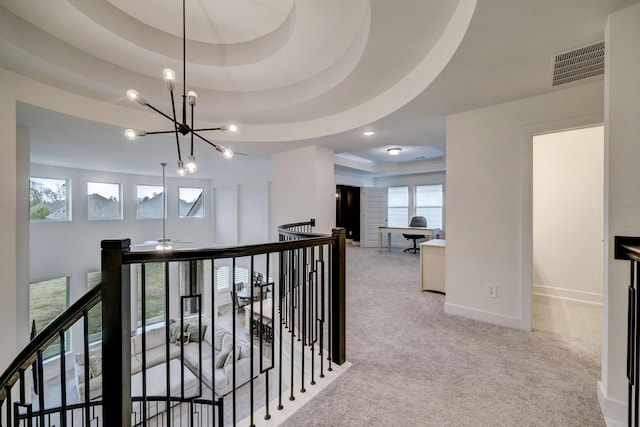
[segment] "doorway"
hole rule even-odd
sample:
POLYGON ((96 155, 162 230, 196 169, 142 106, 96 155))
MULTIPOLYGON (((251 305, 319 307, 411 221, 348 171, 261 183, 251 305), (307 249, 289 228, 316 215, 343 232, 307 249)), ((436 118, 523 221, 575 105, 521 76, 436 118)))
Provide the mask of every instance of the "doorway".
POLYGON ((602 333, 604 199, 604 126, 596 126, 534 136, 533 141, 533 296, 533 328, 601 345, 602 333))
POLYGON ((360 239, 360 188, 343 185, 336 185, 336 226, 345 228, 346 232, 346 237, 352 244, 359 245, 360 239))

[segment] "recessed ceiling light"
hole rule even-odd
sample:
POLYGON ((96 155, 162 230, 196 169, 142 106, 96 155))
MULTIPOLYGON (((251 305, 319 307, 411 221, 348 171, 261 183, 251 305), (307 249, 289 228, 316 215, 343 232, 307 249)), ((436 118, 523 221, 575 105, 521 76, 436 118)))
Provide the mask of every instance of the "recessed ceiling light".
POLYGON ((402 150, 402 149, 397 147, 394 147, 392 148, 387 149, 387 150, 390 155, 395 156, 399 154, 402 150))
POLYGON ((371 136, 375 134, 375 132, 373 131, 364 131, 363 134, 365 136, 371 136))

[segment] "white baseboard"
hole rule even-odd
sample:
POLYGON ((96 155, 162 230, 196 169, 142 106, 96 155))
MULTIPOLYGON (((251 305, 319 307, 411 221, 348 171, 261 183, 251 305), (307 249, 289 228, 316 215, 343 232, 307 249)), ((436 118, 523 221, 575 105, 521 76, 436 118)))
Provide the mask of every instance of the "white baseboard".
POLYGON ((450 314, 456 315, 484 322, 498 325, 516 329, 530 330, 522 319, 498 314, 467 307, 457 305, 445 302, 444 307, 444 312, 450 314))
POLYGON ((535 294, 570 299, 579 301, 599 304, 603 303, 603 294, 580 291, 570 289, 548 286, 543 286, 533 284, 533 294, 535 294))
POLYGON ((619 400, 608 398, 602 382, 598 380, 597 387, 597 396, 603 416, 605 420, 607 427, 622 427, 627 426, 627 403, 619 400))

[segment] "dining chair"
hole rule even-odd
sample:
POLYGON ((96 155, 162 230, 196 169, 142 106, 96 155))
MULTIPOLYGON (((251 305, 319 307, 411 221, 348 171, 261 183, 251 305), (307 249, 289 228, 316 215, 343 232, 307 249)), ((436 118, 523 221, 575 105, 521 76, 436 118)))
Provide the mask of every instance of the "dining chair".
POLYGON ((232 291, 230 291, 231 297, 234 304, 234 309, 241 313, 241 308, 252 303, 251 298, 246 298, 238 296, 238 293, 245 287, 245 283, 235 283, 232 291))

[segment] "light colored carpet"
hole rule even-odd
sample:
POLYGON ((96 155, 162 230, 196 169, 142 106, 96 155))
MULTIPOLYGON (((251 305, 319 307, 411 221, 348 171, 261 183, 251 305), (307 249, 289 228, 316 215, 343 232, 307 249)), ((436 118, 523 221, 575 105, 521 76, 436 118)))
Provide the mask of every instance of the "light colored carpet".
POLYGON ((444 296, 420 291, 419 256, 354 247, 347 247, 347 359, 353 366, 282 425, 289 426, 604 426, 596 395, 596 382, 600 376, 600 348, 592 344, 561 338, 546 332, 525 332, 496 326, 445 314, 443 310, 444 296))

